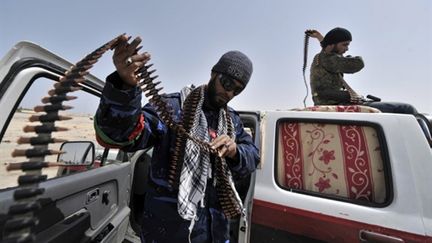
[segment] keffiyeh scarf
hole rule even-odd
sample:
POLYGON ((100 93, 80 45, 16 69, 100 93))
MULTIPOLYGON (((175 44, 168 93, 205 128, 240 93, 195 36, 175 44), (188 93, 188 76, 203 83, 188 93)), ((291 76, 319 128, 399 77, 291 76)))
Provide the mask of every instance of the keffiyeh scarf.
MULTIPOLYGON (((195 219, 196 218, 197 208, 200 203, 203 207, 203 203, 207 181, 211 176, 210 152, 203 150, 196 143, 189 139, 187 139, 184 152, 183 163, 181 171, 178 198, 178 214, 184 219, 193 221, 191 223, 190 231, 192 230, 195 219)), ((205 86, 200 86, 200 97, 195 114, 193 118, 193 124, 190 130, 190 134, 201 141, 210 142, 210 137, 206 117, 202 109, 204 98, 205 86)), ((233 127, 231 119, 226 119, 228 116, 225 109, 221 108, 219 111, 217 135, 227 134, 229 124, 232 128, 233 127)), ((224 158, 219 158, 224 166, 229 182, 229 184, 235 195, 238 206, 243 210, 243 206, 240 198, 234 186, 231 173, 227 166, 224 158)), ((216 184, 216 187, 221 186, 217 180, 219 178, 212 178, 216 184)), ((231 135, 234 140, 234 133, 231 135)), ((184 94, 184 89, 181 93, 184 94)))

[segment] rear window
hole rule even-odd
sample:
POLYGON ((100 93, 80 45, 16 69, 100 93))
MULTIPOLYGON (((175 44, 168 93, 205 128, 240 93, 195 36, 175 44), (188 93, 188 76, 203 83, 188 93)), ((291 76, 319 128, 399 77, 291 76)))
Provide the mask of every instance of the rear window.
POLYGON ((365 204, 379 207, 388 204, 391 197, 389 166, 387 152, 382 131, 378 125, 367 123, 344 123, 332 121, 283 120, 278 122, 277 131, 276 162, 275 171, 278 185, 285 190, 354 203, 359 204, 365 204))

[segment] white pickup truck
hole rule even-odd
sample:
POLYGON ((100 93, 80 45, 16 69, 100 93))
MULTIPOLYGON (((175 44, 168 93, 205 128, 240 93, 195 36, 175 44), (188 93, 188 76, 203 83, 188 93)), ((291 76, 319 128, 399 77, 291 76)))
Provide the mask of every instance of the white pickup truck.
MULTIPOLYGON (((351 106, 347 107, 316 107, 300 110, 262 111, 241 111, 244 126, 249 129, 261 151, 261 162, 256 172, 249 178, 236 184, 247 208, 247 220, 232 221, 232 242, 432 242, 432 175, 431 124, 429 115, 404 115, 380 113, 364 107, 351 106)), ((82 90, 75 92, 78 99, 68 102, 77 108, 59 112, 74 119, 59 122, 60 126, 70 129, 64 132, 53 132, 53 137, 69 140, 60 147, 57 142, 47 145, 53 154, 58 148, 67 153, 47 156, 43 168, 36 166, 37 158, 28 164, 19 164, 27 159, 10 156, 16 150, 23 151, 37 145, 17 143, 18 137, 32 137, 23 133, 22 128, 30 124, 28 117, 40 114, 29 109, 35 107, 72 64, 38 45, 20 41, 0 62, 0 241, 13 242, 137 242, 136 232, 139 232, 140 208, 143 190, 140 186, 145 178, 150 151, 141 151, 134 154, 127 154, 117 150, 100 148, 95 140, 92 114, 84 112, 77 107, 86 107, 95 112, 104 82, 90 74, 85 76, 86 81, 81 84, 82 90), (95 151, 104 151, 96 156, 95 151)))

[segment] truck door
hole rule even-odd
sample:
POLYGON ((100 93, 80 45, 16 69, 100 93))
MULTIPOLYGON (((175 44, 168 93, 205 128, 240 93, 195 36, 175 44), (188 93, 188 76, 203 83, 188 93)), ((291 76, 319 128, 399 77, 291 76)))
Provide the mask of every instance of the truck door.
MULTIPOLYGON (((235 179, 235 185, 241 199, 246 210, 246 215, 244 218, 243 216, 238 219, 232 220, 230 227, 230 242, 243 243, 249 242, 250 232, 252 207, 256 173, 252 173, 248 178, 235 179)), ((257 112, 252 112, 240 111, 239 114, 245 130, 247 132, 251 135, 255 143, 258 148, 260 147, 260 114, 257 112)))
MULTIPOLYGON (((15 46, 0 63, 0 141, 1 160, 0 167, 0 241, 21 242, 122 242, 127 228, 130 210, 128 205, 132 171, 130 164, 122 154, 117 151, 108 151, 99 146, 95 140, 93 125, 93 116, 98 104, 103 82, 90 75, 86 75, 86 80, 81 86, 82 90, 72 93, 79 98, 64 104, 75 107, 60 114, 73 119, 59 122, 58 126, 67 128, 68 131, 52 133, 54 138, 70 141, 61 148, 71 152, 74 148, 77 156, 61 157, 60 162, 77 161, 77 158, 96 158, 77 167, 70 167, 66 170, 57 164, 57 156, 45 156, 45 160, 50 164, 39 172, 33 168, 22 168, 26 172, 18 170, 5 171, 9 165, 26 161, 26 157, 11 157, 12 152, 16 149, 27 150, 31 145, 16 143, 19 137, 32 137, 31 133, 23 133, 23 127, 30 125, 29 118, 35 114, 33 107, 41 104, 41 100, 64 73, 72 64, 32 43, 22 42, 15 46), (45 175, 49 179, 31 183, 31 188, 28 183, 31 178, 43 178, 45 175), (18 180, 25 173, 27 181, 18 180), (18 193, 27 188, 26 194, 18 193), (75 150, 81 146, 85 151, 75 150)), ((53 151, 59 150, 61 143, 54 143, 47 147, 53 151)))
MULTIPOLYGON (((290 111, 288 112, 268 112, 263 115, 262 126, 261 169, 257 170, 254 201, 252 215, 251 242, 429 242, 431 238, 424 225, 423 220, 430 221, 429 209, 430 199, 418 190, 418 186, 431 179, 423 175, 417 186, 415 179, 425 172, 417 172, 415 168, 420 161, 431 162, 430 150, 414 117, 409 115, 394 115, 378 113, 290 111), (415 161, 408 156, 410 149, 417 151, 415 161), (417 147, 410 148, 414 142, 417 147), (405 132, 401 127, 407 128, 405 132)), ((430 163, 422 163, 421 169, 431 171, 430 163)))

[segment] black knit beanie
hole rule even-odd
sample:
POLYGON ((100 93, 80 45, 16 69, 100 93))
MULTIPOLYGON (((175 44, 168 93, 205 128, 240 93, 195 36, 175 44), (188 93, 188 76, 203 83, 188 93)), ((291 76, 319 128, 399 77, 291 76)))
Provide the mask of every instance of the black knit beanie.
POLYGON ((352 39, 351 33, 346 29, 338 27, 331 30, 326 34, 324 38, 321 42, 321 46, 324 47, 329 46, 327 45, 335 44, 341 42, 347 41, 351 41, 352 39))
POLYGON ((239 51, 229 51, 222 56, 217 63, 213 66, 212 71, 226 75, 234 79, 241 81, 245 86, 250 79, 253 69, 252 63, 250 59, 246 55, 239 51))

